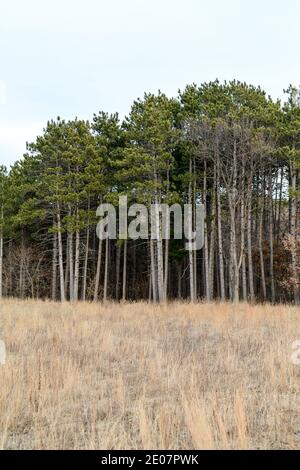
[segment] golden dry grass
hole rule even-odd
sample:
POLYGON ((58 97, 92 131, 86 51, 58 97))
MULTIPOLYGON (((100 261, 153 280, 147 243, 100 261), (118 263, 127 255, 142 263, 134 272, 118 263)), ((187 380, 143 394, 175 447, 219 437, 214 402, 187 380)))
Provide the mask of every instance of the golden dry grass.
POLYGON ((7 300, 0 304, 2 328, 7 350, 7 362, 0 367, 0 447, 7 449, 78 449, 207 449, 300 448, 300 408, 299 398, 300 368, 291 363, 291 344, 300 337, 300 311, 294 307, 202 304, 192 306, 182 303, 154 307, 143 303, 95 305, 79 303, 75 305, 43 302, 7 300))

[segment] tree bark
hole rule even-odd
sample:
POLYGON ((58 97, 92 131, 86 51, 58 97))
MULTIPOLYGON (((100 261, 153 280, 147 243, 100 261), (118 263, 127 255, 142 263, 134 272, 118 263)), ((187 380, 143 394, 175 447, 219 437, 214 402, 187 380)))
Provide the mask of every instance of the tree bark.
POLYGON ((97 263, 95 280, 94 293, 94 299, 93 297, 94 302, 97 302, 99 293, 100 277, 101 268, 102 256, 102 250, 103 242, 102 238, 99 238, 98 249, 97 263))
POLYGON ((75 302, 78 301, 79 283, 79 276, 80 256, 80 232, 77 228, 75 235, 75 254, 74 275, 74 285, 73 298, 75 302))
POLYGON ((218 245, 219 265, 220 287, 221 301, 225 301, 226 296, 225 291, 224 264, 223 251, 223 244, 222 221, 222 210, 221 206, 220 185, 220 179, 219 160, 218 156, 217 175, 217 208, 218 230, 218 245))
POLYGON ((82 295, 82 301, 85 301, 86 299, 87 278, 88 259, 89 257, 89 246, 90 230, 88 225, 86 232, 86 240, 85 255, 83 272, 83 276, 82 295))
POLYGON ((117 244, 116 249, 116 289, 115 294, 117 302, 119 299, 119 292, 120 274, 120 264, 121 252, 121 248, 119 244, 117 244))
POLYGON ((255 297, 254 289, 253 268, 252 247, 252 205, 251 188, 250 191, 250 195, 248 199, 248 207, 247 228, 247 238, 248 260, 248 271, 249 289, 250 301, 254 303, 255 297))
POLYGON ((295 242, 295 249, 292 249, 292 269, 294 284, 293 282, 293 287, 294 301, 297 306, 299 303, 299 286, 298 271, 297 267, 298 263, 296 246, 297 246, 296 240, 297 228, 297 200, 296 196, 297 186, 297 172, 291 165, 291 181, 292 185, 291 208, 291 234, 292 238, 295 242))
MULTIPOLYGON (((189 180, 188 199, 189 203, 188 214, 188 222, 189 240, 191 243, 192 237, 192 229, 193 229, 192 225, 193 221, 192 202, 192 161, 190 157, 189 168, 189 180)), ((190 248, 189 251, 189 270, 190 292, 190 298, 191 302, 195 302, 195 294, 194 273, 194 269, 193 252, 190 248)))
POLYGON ((210 299, 210 287, 209 264, 209 248, 208 241, 207 212, 207 176, 206 172, 207 168, 206 159, 204 162, 203 193, 204 215, 204 252, 205 274, 205 293, 206 299, 209 303, 210 299))
POLYGON ((151 264, 150 262, 151 268, 152 290, 153 302, 156 303, 157 301, 157 285, 155 264, 155 257, 154 242, 151 237, 150 242, 150 254, 151 264))
POLYGON ((270 278, 271 296, 271 300, 273 304, 275 301, 275 292, 274 271, 274 262, 273 241, 273 205, 272 184, 272 169, 270 169, 269 176, 269 228, 270 260, 270 278))
POLYGON ((124 243, 123 262, 123 270, 122 289, 122 301, 125 302, 126 298, 126 288, 127 270, 127 241, 125 238, 124 243))
POLYGON ((57 282, 57 235, 55 232, 53 235, 53 240, 52 259, 52 300, 54 301, 56 300, 57 282))
POLYGON ((215 246, 215 242, 216 210, 216 196, 215 198, 216 190, 216 165, 214 165, 214 177, 213 190, 211 206, 211 220, 210 239, 209 262, 209 287, 210 291, 209 298, 212 300, 214 297, 214 268, 215 246))
POLYGON ((261 281, 262 291, 263 295, 263 299, 266 300, 267 296, 266 284, 265 277, 264 256, 263 251, 263 210, 264 206, 262 200, 260 203, 259 229, 259 240, 258 238, 259 246, 260 261, 261 281))
POLYGON ((73 301, 74 297, 74 268, 73 249, 73 233, 69 232, 68 235, 68 246, 69 256, 68 254, 69 262, 69 297, 70 301, 73 301))
POLYGON ((58 233, 57 231, 58 243, 59 263, 60 283, 60 294, 61 302, 65 302, 65 292, 64 277, 63 256, 62 235, 61 230, 61 225, 60 208, 58 203, 57 205, 57 227, 58 233))
POLYGON ((108 297, 108 272, 109 254, 109 239, 107 236, 106 240, 105 251, 105 261, 104 280, 104 286, 103 297, 103 301, 106 302, 108 297))
POLYGON ((244 193, 241 200, 241 241, 242 263, 242 282, 243 300, 247 302, 247 288, 246 269, 245 248, 245 200, 244 193))

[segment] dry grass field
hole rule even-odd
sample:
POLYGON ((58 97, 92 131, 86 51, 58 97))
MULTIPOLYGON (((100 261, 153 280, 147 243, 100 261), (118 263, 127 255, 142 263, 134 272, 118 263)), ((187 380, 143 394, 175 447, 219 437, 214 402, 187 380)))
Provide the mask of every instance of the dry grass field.
POLYGON ((75 305, 44 302, 6 300, 0 304, 2 337, 5 341, 7 350, 6 364, 0 366, 0 447, 4 449, 217 449, 300 449, 300 368, 291 363, 291 344, 300 337, 300 312, 294 307, 202 304, 193 305, 178 303, 155 307, 143 303, 95 305, 79 303, 75 305))

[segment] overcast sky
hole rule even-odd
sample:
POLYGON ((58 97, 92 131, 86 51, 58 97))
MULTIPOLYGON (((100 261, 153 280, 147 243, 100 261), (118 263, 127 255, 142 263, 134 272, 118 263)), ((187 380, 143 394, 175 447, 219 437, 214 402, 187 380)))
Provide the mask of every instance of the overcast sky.
POLYGON ((282 91, 289 83, 300 84, 300 0, 183 0, 50 0, 0 0, 0 163, 9 164, 20 158, 25 150, 26 140, 31 141, 41 132, 48 119, 60 116, 66 118, 78 117, 88 119, 99 110, 111 112, 118 111, 122 117, 128 113, 132 101, 146 91, 156 92, 159 88, 169 95, 175 95, 189 83, 208 81, 216 78, 229 80, 234 78, 262 86, 273 98, 282 97, 282 91))

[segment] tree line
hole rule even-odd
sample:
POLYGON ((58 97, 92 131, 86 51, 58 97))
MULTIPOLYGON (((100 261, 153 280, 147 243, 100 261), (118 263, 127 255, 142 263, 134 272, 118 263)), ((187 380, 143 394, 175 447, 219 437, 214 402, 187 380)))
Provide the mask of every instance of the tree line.
MULTIPOLYGON (((65 301, 147 300, 158 302, 170 299, 251 301, 292 302, 299 304, 299 258, 300 254, 299 207, 300 131, 300 94, 292 85, 286 91, 286 102, 274 101, 260 88, 236 81, 221 83, 217 80, 203 85, 190 84, 173 99, 162 93, 147 94, 133 102, 129 115, 121 122, 118 115, 100 112, 89 122, 78 119, 67 121, 60 118, 48 122, 41 136, 27 146, 27 153, 8 170, 0 166, 0 296, 43 298, 65 301), (119 196, 127 196, 128 203, 153 204, 204 204, 204 247, 197 251, 185 251, 184 240, 165 239, 133 240, 125 237, 121 240, 99 239, 96 234, 96 209, 102 201, 117 204, 119 196)), ((158 214, 158 235, 161 230, 158 214)))

